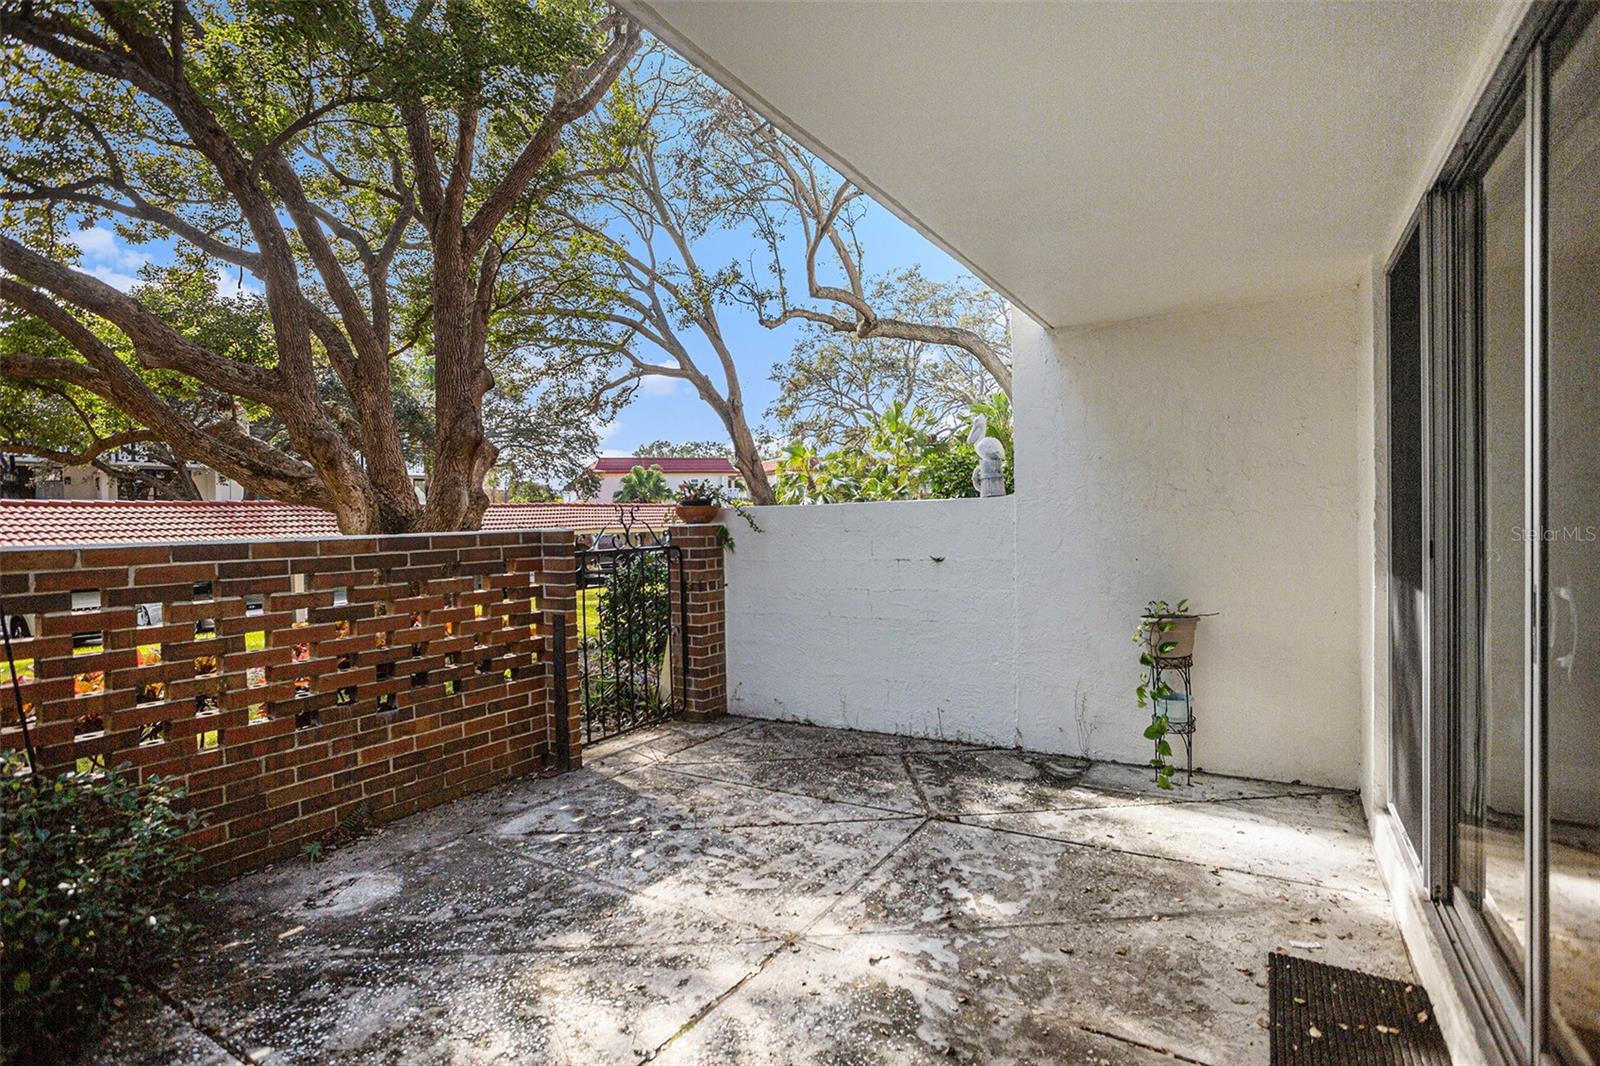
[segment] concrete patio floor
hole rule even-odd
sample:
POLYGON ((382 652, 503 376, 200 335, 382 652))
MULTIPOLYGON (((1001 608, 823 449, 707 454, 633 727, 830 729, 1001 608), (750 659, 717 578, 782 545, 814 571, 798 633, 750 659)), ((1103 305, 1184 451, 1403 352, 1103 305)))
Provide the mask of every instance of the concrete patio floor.
POLYGON ((133 1003, 89 1060, 110 1063, 226 1062, 889 1063, 947 1061, 1096 1063, 1267 1062, 1266 959, 1272 949, 1411 980, 1354 794, 1309 787, 1197 775, 1194 785, 1160 793, 1142 768, 892 736, 733 718, 710 724, 673 723, 590 748, 581 772, 515 783, 388 826, 319 863, 291 862, 227 885, 206 908, 199 945, 163 978, 163 998, 133 1003))

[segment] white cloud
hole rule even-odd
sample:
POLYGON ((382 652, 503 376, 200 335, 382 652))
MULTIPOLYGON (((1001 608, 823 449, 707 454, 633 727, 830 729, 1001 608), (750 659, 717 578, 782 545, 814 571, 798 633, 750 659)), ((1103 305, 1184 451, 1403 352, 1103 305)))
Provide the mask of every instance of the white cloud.
POLYGON ((217 295, 222 298, 232 298, 246 294, 259 295, 264 291, 247 272, 243 276, 237 268, 225 268, 218 274, 216 286, 217 295))
POLYGON ((127 292, 136 285, 140 283, 141 279, 132 274, 119 271, 103 265, 86 265, 85 272, 122 292, 127 292))
POLYGON ((594 422, 593 426, 598 438, 598 455, 626 455, 627 451, 620 451, 613 447, 606 447, 615 443, 623 428, 620 420, 614 419, 608 422, 594 422))
POLYGON ((87 264, 118 268, 130 275, 148 262, 148 256, 138 250, 124 245, 111 227, 101 224, 88 229, 80 230, 71 238, 83 254, 87 264))
POLYGON ((658 375, 649 374, 641 377, 639 391, 647 396, 667 396, 679 394, 684 383, 681 379, 658 375))

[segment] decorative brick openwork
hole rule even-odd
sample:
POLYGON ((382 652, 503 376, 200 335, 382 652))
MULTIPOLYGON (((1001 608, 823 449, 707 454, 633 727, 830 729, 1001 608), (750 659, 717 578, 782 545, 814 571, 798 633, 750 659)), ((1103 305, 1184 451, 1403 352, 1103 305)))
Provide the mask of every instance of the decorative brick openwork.
MULTIPOLYGON (((728 708, 726 650, 725 583, 723 530, 715 525, 673 525, 669 532, 671 544, 682 549, 682 565, 686 580, 688 603, 687 621, 688 643, 683 717, 692 720, 705 720, 726 715, 728 708)), ((671 588, 673 617, 679 617, 679 586, 673 581, 671 588)))
MULTIPOLYGON (((293 855, 307 842, 353 821, 385 821, 544 767, 557 759, 555 655, 566 656, 567 708, 578 709, 573 532, 533 531, 49 549, 0 550, 0 585, 7 615, 25 615, 33 636, 12 642, 42 771, 132 764, 140 774, 182 779, 207 823, 197 839, 208 875, 223 876, 293 855), (557 617, 564 618, 565 648, 553 646, 557 617)), ((13 700, 7 692, 0 748, 21 747, 13 700)), ((568 729, 575 762, 581 730, 568 729)))

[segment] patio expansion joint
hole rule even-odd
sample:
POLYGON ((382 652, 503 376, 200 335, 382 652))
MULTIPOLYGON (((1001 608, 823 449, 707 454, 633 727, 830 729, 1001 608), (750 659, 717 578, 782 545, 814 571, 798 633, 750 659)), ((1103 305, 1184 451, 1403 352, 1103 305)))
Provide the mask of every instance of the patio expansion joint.
POLYGON ((142 977, 139 982, 161 1003, 178 1015, 182 1022, 197 1034, 218 1048, 235 1062, 243 1064, 255 1064, 259 1062, 248 1050, 234 1042, 226 1032, 202 1018, 198 1011, 153 980, 142 977))
MULTIPOLYGON (((1053 1020, 1065 1027, 1163 1055, 1178 1061, 1204 1066, 1220 1066, 1212 1060, 1197 1058, 1167 1047, 1057 1016, 1053 1020)), ((1115 921, 1149 921, 1141 916, 1129 918, 1050 921, 1034 923, 998 923, 991 926, 961 928, 963 932, 1005 931, 1017 929, 1048 928, 1103 924, 1115 921)), ((920 937, 926 935, 926 931, 909 930, 850 930, 833 933, 808 934, 805 938, 806 942, 829 951, 836 950, 827 941, 866 936, 905 936, 920 937)), ((1191 912, 1198 917, 1210 917, 1214 912, 1191 912)))
POLYGON ((675 1031, 640 1060, 640 1066, 655 1059, 674 1042, 689 1032, 724 1003, 734 996, 751 980, 760 974, 785 951, 794 951, 812 929, 896 856, 931 820, 925 818, 849 884, 838 892, 832 901, 815 915, 787 936, 728 988, 701 1006, 675 1031))
MULTIPOLYGON (((642 763, 617 772, 613 777, 621 777, 636 770, 660 765, 682 753, 710 742, 752 728, 756 723, 757 719, 750 719, 728 728, 698 739, 658 758, 648 759, 642 763)), ((609 754, 625 754, 636 751, 648 744, 648 739, 625 747, 618 747, 615 752, 602 752, 595 758, 602 759, 609 754)), ((610 740, 620 740, 620 737, 596 742, 597 747, 605 745, 610 740)), ((578 768, 579 770, 590 768, 586 765, 578 768)))
POLYGON ((931 817, 934 812, 925 792, 912 767, 909 753, 901 753, 900 760, 924 814, 931 817))

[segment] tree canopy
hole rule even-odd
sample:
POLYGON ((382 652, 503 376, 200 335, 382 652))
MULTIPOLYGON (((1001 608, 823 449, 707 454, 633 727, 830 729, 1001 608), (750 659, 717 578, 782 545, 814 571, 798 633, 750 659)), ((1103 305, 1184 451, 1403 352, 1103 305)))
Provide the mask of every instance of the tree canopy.
POLYGON ((712 458, 721 457, 732 458, 732 448, 727 442, 714 440, 688 441, 676 443, 663 439, 644 443, 634 450, 634 454, 644 457, 659 458, 712 458))
POLYGON ((537 311, 552 295, 588 284, 569 256, 551 254, 546 211, 573 184, 614 170, 637 125, 628 108, 596 109, 641 42, 638 26, 594 0, 416 0, 408 5, 385 0, 90 3, 42 2, 0 7, 0 303, 0 360, 10 401, 27 382, 38 432, 8 420, 6 436, 101 451, 132 434, 229 475, 261 495, 330 509, 346 532, 475 528, 487 503, 483 479, 500 458, 484 403, 516 353, 557 360, 582 356, 588 374, 602 373, 616 341, 604 322, 550 336, 537 311), (106 220, 124 241, 168 248, 180 276, 126 293, 80 269, 73 233, 106 220), (251 281, 250 308, 218 303, 219 321, 197 322, 163 298, 224 270, 251 281), (425 438, 429 475, 426 504, 418 502, 408 472, 408 443, 425 438), (256 313, 263 328, 245 345, 228 343, 228 321, 256 313), (407 435, 400 422, 410 415, 423 430, 407 435))
MULTIPOLYGON (((937 425, 947 427, 968 416, 970 407, 986 401, 996 386, 990 373, 964 348, 916 339, 845 333, 810 322, 788 358, 774 367, 771 377, 781 391, 767 412, 785 438, 824 445, 862 443, 876 422, 894 406, 916 410, 937 425)), ((1008 316, 1004 301, 983 287, 930 280, 915 266, 873 280, 863 288, 872 304, 901 319, 942 322, 974 332, 999 353, 1009 353, 1008 316)))
POLYGON ((973 446, 966 443, 963 434, 979 414, 987 420, 989 433, 1001 441, 1006 453, 1007 492, 1014 491, 1013 432, 1012 409, 1007 395, 996 391, 989 399, 971 405, 963 419, 938 420, 925 411, 897 400, 869 419, 850 445, 828 449, 818 448, 800 440, 791 443, 777 462, 775 490, 780 503, 802 504, 971 497, 979 495, 971 480, 979 459, 973 446))

